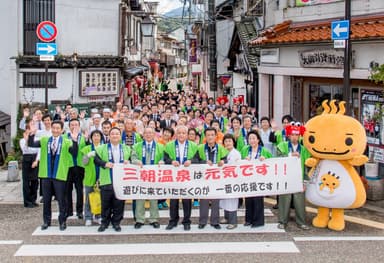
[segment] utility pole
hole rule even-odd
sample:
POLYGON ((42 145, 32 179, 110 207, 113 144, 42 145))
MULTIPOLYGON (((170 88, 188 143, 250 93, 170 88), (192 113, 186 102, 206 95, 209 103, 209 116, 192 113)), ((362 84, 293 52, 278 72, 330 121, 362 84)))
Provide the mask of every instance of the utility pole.
POLYGON ((215 21, 216 23, 215 16, 215 0, 209 0, 208 3, 208 43, 209 65, 210 87, 210 91, 216 92, 217 90, 217 71, 216 50, 216 26, 215 21))
MULTIPOLYGON (((343 100, 346 101, 346 114, 350 115, 351 117, 353 114, 353 101, 351 97, 350 73, 350 72, 351 50, 350 31, 348 35, 348 39, 346 39, 346 40, 344 52, 344 68, 343 89, 343 100)), ((351 0, 345 0, 345 20, 351 21, 351 0)), ((348 30, 351 31, 351 25, 348 30)))

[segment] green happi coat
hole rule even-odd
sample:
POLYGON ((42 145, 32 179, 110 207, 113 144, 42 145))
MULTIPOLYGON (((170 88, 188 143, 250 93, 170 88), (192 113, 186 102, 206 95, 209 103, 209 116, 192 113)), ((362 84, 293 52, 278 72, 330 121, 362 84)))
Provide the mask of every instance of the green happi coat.
MULTIPOLYGON (((62 181, 67 181, 68 170, 72 163, 72 156, 69 152, 69 149, 72 145, 72 141, 66 138, 62 137, 62 143, 57 167, 57 171, 56 175, 52 174, 52 178, 62 181)), ((42 137, 40 141, 40 161, 38 174, 39 178, 48 178, 48 146, 49 148, 48 142, 51 137, 42 137)))
MULTIPOLYGON (((154 165, 160 163, 158 162, 163 160, 164 150, 164 146, 154 141, 151 143, 155 143, 156 147, 155 148, 154 165)), ((132 150, 135 151, 136 154, 140 161, 142 160, 142 155, 143 151, 142 151, 145 141, 139 143, 137 143, 133 146, 132 150)), ((144 163, 143 165, 145 165, 144 163)))
POLYGON ((241 128, 240 131, 238 138, 236 140, 236 148, 240 153, 244 147, 244 146, 248 145, 244 142, 248 140, 245 137, 244 139, 243 132, 243 128, 241 128))
MULTIPOLYGON (((90 157, 89 160, 88 164, 84 165, 85 173, 84 179, 83 182, 84 186, 93 187, 96 183, 96 166, 94 163, 94 157, 90 157)), ((92 150, 92 145, 86 145, 81 151, 82 155, 84 156, 91 152, 92 150)))
MULTIPOLYGON (((228 155, 228 151, 222 146, 217 144, 218 148, 218 152, 216 154, 216 159, 217 163, 221 161, 220 160, 224 158, 228 155)), ((198 146, 198 153, 201 160, 207 161, 207 157, 205 153, 205 145, 207 144, 201 144, 199 145, 198 146)))
POLYGON ((283 131, 279 130, 277 131, 275 131, 276 143, 274 144, 278 145, 282 142, 286 141, 285 140, 285 131, 283 135, 283 131))
MULTIPOLYGON (((77 165, 77 166, 82 167, 84 167, 82 163, 83 153, 82 155, 81 151, 86 145, 86 141, 84 137, 81 134, 80 139, 78 142, 78 151, 76 159, 77 165)), ((62 135, 63 137, 69 139, 67 140, 72 140, 70 136, 71 135, 66 134, 62 135)), ((71 163, 70 167, 72 167, 74 166, 74 162, 72 157, 71 159, 71 163)))
MULTIPOLYGON (((175 141, 170 141, 172 142, 168 142, 165 146, 165 150, 164 150, 172 160, 176 160, 176 148, 175 141)), ((198 149, 198 145, 195 143, 191 141, 188 141, 188 145, 187 160, 192 160, 195 155, 198 149)), ((182 157, 184 156, 179 156, 182 157)))
POLYGON ((228 120, 229 122, 228 118, 225 117, 221 117, 218 119, 220 123, 220 120, 221 122, 221 118, 223 118, 223 127, 221 127, 221 123, 220 125, 220 128, 223 133, 226 133, 227 130, 228 120))
MULTIPOLYGON (((301 165, 303 178, 304 180, 305 172, 305 162, 308 158, 312 157, 311 156, 308 150, 301 144, 299 144, 300 148, 300 153, 301 165)), ((283 156, 287 157, 288 156, 290 151, 289 143, 288 141, 284 141, 277 145, 277 155, 279 156, 283 156)))
MULTIPOLYGON (((272 158, 273 156, 270 152, 269 150, 264 147, 262 147, 260 154, 262 156, 265 158, 272 158)), ((245 159, 249 154, 249 150, 251 146, 249 145, 247 145, 243 147, 240 153, 241 153, 242 159, 245 159)))
MULTIPOLYGON (((111 176, 110 175, 110 170, 112 169, 105 167, 100 167, 100 179, 99 177, 100 186, 112 184, 111 176)), ((109 162, 108 149, 108 145, 110 144, 102 144, 96 148, 96 152, 102 161, 109 162)), ((131 154, 131 150, 128 146, 120 144, 122 147, 123 153, 123 157, 124 161, 128 160, 129 159, 131 154)), ((115 164, 119 162, 119 160, 115 160, 115 164)))

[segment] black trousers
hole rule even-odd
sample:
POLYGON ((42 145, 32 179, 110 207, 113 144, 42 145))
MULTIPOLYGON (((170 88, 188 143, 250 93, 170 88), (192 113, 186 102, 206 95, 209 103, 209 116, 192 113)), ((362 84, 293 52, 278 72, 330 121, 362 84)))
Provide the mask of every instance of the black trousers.
POLYGON ((123 218, 125 201, 123 200, 118 200, 115 196, 114 190, 112 185, 106 185, 104 186, 100 186, 101 200, 101 221, 102 225, 109 226, 110 222, 113 226, 120 225, 120 223, 123 218))
POLYGON ((73 202, 72 198, 73 186, 75 186, 76 194, 76 211, 77 215, 81 215, 83 213, 84 197, 83 185, 84 173, 84 168, 78 166, 74 166, 74 167, 69 168, 66 187, 66 193, 65 191, 66 199, 66 210, 67 216, 73 215, 73 202))
POLYGON ((37 197, 37 192, 39 183, 38 182, 38 168, 32 168, 32 164, 36 158, 36 154, 25 154, 24 156, 23 154, 22 167, 22 181, 23 195, 24 205, 25 207, 30 206, 36 203, 37 197))
POLYGON ((264 201, 263 197, 247 197, 249 198, 245 198, 245 209, 246 207, 245 214, 245 220, 246 222, 256 226, 260 226, 264 225, 264 201))
POLYGON ((58 219, 60 224, 64 223, 66 220, 65 194, 65 188, 67 182, 49 178, 42 178, 43 200, 43 217, 44 223, 51 224, 51 220, 52 214, 51 207, 52 197, 54 193, 59 206, 59 217, 58 219))
MULTIPOLYGON (((170 202, 170 219, 169 224, 177 225, 180 217, 179 216, 179 199, 171 199, 170 202)), ((191 199, 182 199, 183 213, 183 219, 182 224, 191 224, 191 219, 190 221, 191 213, 192 203, 191 199)))

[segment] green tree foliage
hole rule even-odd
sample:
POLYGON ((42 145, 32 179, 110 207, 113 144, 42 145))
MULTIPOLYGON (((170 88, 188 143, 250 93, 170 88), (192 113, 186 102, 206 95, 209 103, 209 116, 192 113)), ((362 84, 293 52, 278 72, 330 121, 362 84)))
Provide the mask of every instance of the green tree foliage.
POLYGON ((384 64, 380 64, 382 65, 377 66, 373 68, 372 68, 370 77, 368 78, 372 80, 377 84, 384 84, 384 64))
POLYGON ((184 21, 180 18, 163 18, 159 20, 157 24, 159 30, 163 32, 170 32, 175 30, 181 26, 185 27, 184 26, 188 23, 186 21, 182 22, 184 21))

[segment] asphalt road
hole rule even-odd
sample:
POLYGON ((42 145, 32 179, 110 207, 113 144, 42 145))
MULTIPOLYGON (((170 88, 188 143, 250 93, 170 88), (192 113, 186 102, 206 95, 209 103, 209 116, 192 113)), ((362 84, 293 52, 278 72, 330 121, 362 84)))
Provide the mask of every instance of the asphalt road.
MULTIPOLYGON (((52 227, 53 235, 31 235, 34 231, 38 233, 42 215, 42 206, 32 209, 24 208, 20 205, 14 205, 0 204, 0 262, 125 262, 262 262, 382 262, 384 258, 384 242, 383 211, 375 211, 363 208, 350 211, 346 213, 353 220, 364 219, 362 224, 347 222, 345 230, 339 233, 324 229, 311 228, 308 232, 298 229, 293 220, 284 232, 257 232, 239 233, 231 232, 227 233, 223 230, 211 233, 202 233, 196 230, 183 234, 171 234, 141 234, 133 228, 133 220, 129 218, 123 220, 123 232, 117 236, 112 231, 103 235, 95 234, 97 226, 93 226, 94 232, 90 235, 80 234, 65 236, 57 230, 57 221, 54 221, 52 227), (110 253, 110 255, 86 256, 15 256, 16 253, 26 252, 29 245, 43 245, 35 248, 44 254, 49 245, 59 245, 58 249, 67 248, 68 245, 77 245, 69 248, 69 255, 89 250, 99 254, 110 253), (133 252, 129 255, 119 255, 132 249, 133 244, 133 252), (16 240, 16 244, 9 245, 5 243, 16 240), (192 252, 183 252, 185 248, 190 248, 192 252), (221 251, 215 245, 224 250, 219 253, 214 251, 221 251), (100 246, 95 249, 95 244, 100 246), (324 240, 325 236, 330 240, 324 240), (287 252, 281 251, 287 248, 287 252), (163 251, 166 246, 167 252, 163 251)), ((83 221, 70 219, 68 223, 68 229, 85 229, 83 221)), ((277 216, 266 216, 266 223, 276 230, 277 216)), ((164 228, 168 222, 168 218, 161 218, 160 222, 164 228)), ((308 213, 308 223, 315 214, 308 213)), ((266 209, 271 208, 271 204, 266 203, 266 209)), ((192 218, 193 223, 197 224, 197 218, 192 218)), ((243 217, 239 217, 239 222, 243 222, 243 217)), ((57 253, 55 249, 49 252, 57 253)), ((276 214, 276 209, 271 211, 276 214)), ((130 209, 127 204, 126 210, 130 209)))

